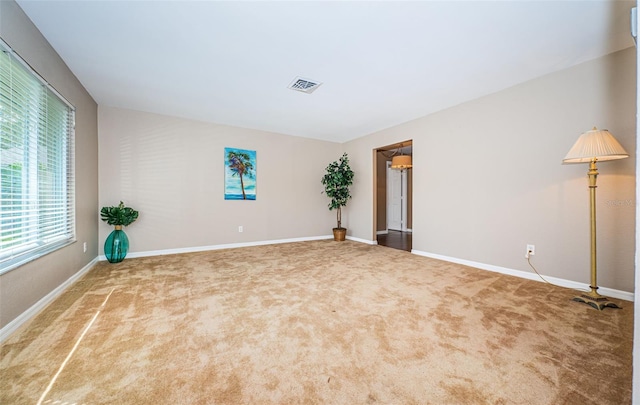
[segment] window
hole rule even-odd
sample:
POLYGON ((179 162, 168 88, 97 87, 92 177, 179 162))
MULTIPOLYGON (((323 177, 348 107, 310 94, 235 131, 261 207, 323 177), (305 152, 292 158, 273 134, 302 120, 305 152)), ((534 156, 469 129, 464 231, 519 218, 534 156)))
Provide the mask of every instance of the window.
POLYGON ((0 274, 75 241, 75 217, 73 156, 74 134, 74 108, 12 51, 5 43, 0 40, 0 170, 1 174, 0 193, 0 274))

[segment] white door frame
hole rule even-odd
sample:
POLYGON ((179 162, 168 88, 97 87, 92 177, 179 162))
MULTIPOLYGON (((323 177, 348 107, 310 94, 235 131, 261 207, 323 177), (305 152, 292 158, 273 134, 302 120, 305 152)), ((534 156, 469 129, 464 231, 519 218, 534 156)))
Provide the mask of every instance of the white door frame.
MULTIPOLYGON (((400 170, 401 180, 401 231, 406 232, 407 230, 407 177, 406 169, 402 169, 404 170, 400 170)), ((389 216, 391 211, 390 206, 390 202, 389 193, 391 189, 390 184, 390 176, 391 170, 398 170, 396 169, 390 169, 391 161, 387 161, 386 164, 387 169, 386 174, 386 187, 387 195, 386 204, 387 208, 386 229, 388 233, 389 227, 389 216)))

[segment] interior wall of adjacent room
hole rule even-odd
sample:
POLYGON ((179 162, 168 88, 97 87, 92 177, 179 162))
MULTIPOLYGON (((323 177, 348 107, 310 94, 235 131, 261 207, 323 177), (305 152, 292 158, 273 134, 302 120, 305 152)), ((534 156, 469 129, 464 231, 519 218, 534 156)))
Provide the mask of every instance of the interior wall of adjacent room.
MULTIPOLYGON (((326 165, 340 157, 340 144, 203 122, 130 110, 99 106, 100 206, 115 205, 121 200, 140 211, 139 220, 126 229, 130 242, 130 252, 140 252, 286 239, 330 235, 335 224, 335 212, 328 210, 329 199, 322 193, 321 179, 326 165), (253 201, 224 201, 224 151, 225 147, 255 150, 257 154, 257 199, 253 201)), ((112 229, 103 222, 100 226, 101 245, 112 229)))
POLYGON ((379 132, 345 143, 344 148, 351 156, 356 177, 352 200, 348 207, 348 225, 353 236, 369 240, 374 239, 371 149, 413 138, 413 250, 519 270, 530 271, 524 256, 526 244, 536 244, 535 264, 543 274, 585 283, 589 283, 589 200, 585 165, 561 165, 562 159, 581 133, 595 125, 610 130, 633 157, 629 159, 601 163, 598 181, 598 279, 601 286, 633 292, 635 202, 636 64, 634 48, 629 48, 379 132))
POLYGON ((376 197, 377 211, 376 231, 387 231, 387 189, 386 178, 387 162, 392 160, 389 158, 385 157, 382 151, 378 151, 376 154, 376 170, 377 174, 376 179, 376 197))
POLYGON ((7 43, 39 74, 76 107, 75 147, 76 203, 76 224, 77 242, 13 270, 0 276, 0 328, 5 326, 88 264, 97 256, 98 225, 97 221, 98 191, 98 173, 97 106, 95 102, 58 55, 24 13, 20 7, 12 0, 0 1, 0 36, 7 43), (87 253, 83 252, 83 242, 87 242, 87 253))

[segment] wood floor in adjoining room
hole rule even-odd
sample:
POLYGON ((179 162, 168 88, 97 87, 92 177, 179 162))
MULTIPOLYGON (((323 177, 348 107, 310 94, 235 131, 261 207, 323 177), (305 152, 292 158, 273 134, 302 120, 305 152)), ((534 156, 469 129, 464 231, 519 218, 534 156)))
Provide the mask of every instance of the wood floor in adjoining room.
POLYGON ((412 233, 392 230, 389 230, 387 234, 383 234, 377 235, 377 239, 378 245, 411 252, 412 248, 412 233))

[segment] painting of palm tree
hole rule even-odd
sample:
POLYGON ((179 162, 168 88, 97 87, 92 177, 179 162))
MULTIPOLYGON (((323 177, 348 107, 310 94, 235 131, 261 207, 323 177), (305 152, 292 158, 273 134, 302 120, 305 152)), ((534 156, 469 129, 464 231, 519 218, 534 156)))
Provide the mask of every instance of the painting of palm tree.
POLYGON ((225 148, 225 200, 256 200, 256 151, 231 148, 225 148))

